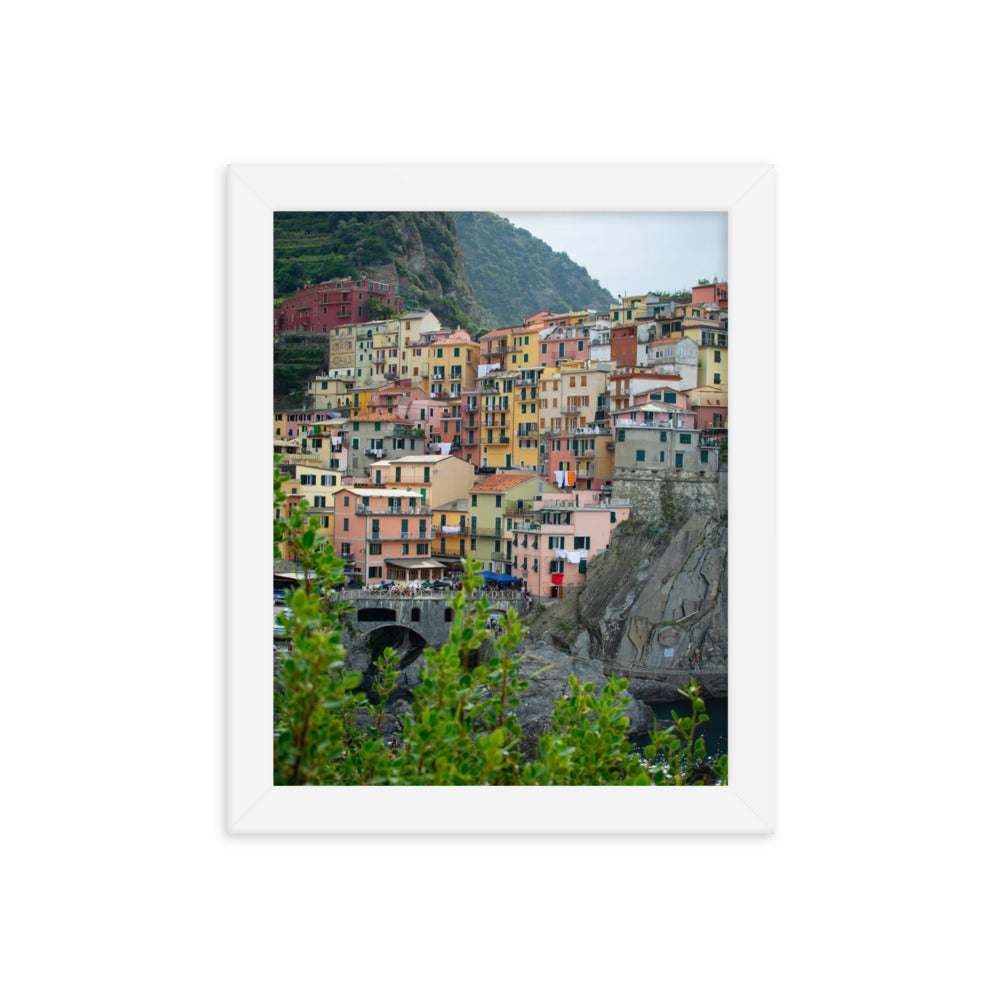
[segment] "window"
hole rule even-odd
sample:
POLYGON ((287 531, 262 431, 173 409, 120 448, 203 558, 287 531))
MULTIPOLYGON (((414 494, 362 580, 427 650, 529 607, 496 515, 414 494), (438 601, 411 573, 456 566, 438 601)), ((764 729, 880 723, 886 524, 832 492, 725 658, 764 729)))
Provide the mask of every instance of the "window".
POLYGON ((663 395, 663 401, 667 403, 676 403, 677 400, 676 393, 670 392, 665 392, 663 395))
POLYGON ((709 454, 707 450, 701 450, 700 455, 700 459, 702 463, 707 463, 709 459, 708 456, 709 454))
POLYGON ((691 444, 691 433, 681 433, 679 439, 681 444, 691 444))
POLYGON ((636 461, 640 462, 645 461, 645 453, 644 449, 638 449, 636 453, 636 461))
POLYGON ((610 510, 610 523, 615 525, 616 521, 616 512, 612 510, 611 512, 610 510))
POLYGON ((370 579, 375 578, 379 578, 381 575, 381 568, 377 566, 370 566, 368 572, 368 576, 370 579))
POLYGON ((401 468, 397 466, 394 470, 394 481, 398 483, 401 481, 401 468))
POLYGON ((660 441, 662 442, 666 442, 667 438, 667 433, 665 430, 661 430, 660 433, 660 441))
POLYGON ((683 453, 677 453, 675 456, 675 467, 679 468, 683 467, 683 453))
POLYGON ((713 383, 717 385, 721 385, 722 383, 721 374, 717 372, 713 374, 713 383))
POLYGON ((429 555, 429 543, 417 543, 416 548, 417 554, 418 556, 425 555, 429 555))
POLYGON ((376 555, 381 554, 382 549, 381 542, 369 542, 369 554, 376 555))
POLYGON ((500 508, 501 504, 501 495, 496 493, 495 498, 495 506, 500 508))
MULTIPOLYGON (((714 353, 714 361, 717 363, 721 363, 721 351, 717 350, 714 353)), ((325 389, 325 384, 324 387, 325 389)))
POLYGON ((591 545, 590 536, 574 536, 574 549, 590 549, 591 545))

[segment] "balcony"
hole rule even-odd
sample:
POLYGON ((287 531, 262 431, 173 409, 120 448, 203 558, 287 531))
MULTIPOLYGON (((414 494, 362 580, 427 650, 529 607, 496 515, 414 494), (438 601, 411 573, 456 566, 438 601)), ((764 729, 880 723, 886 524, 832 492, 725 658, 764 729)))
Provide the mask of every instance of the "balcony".
POLYGON ((530 436, 536 435, 538 431, 538 423, 519 423, 517 433, 519 437, 530 436))
POLYGON ((560 404, 560 412, 564 414, 576 414, 581 412, 581 408, 576 404, 562 403, 564 404, 560 404))
POLYGON ((498 528, 492 526, 470 526, 468 534, 472 537, 502 538, 504 535, 503 527, 498 528))
POLYGON ((420 541, 428 541, 432 539, 435 533, 433 529, 429 530, 415 532, 390 526, 377 532, 373 532, 367 536, 367 540, 377 542, 385 540, 420 541))
POLYGON ((431 514, 431 509, 427 506, 419 506, 405 507, 392 505, 387 509, 378 509, 359 503, 355 507, 355 514, 366 516, 385 517, 402 516, 406 517, 417 516, 425 516, 431 514))

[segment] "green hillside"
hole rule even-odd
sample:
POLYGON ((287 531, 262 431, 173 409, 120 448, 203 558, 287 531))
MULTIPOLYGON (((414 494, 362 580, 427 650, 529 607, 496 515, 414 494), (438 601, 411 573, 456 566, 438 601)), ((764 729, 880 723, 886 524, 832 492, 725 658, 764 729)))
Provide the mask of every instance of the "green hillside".
POLYGON ((462 327, 472 332, 515 324, 539 310, 566 311, 587 308, 606 309, 615 298, 564 253, 556 253, 548 245, 492 212, 275 212, 274 217, 274 296, 279 299, 306 285, 337 277, 368 277, 398 285, 407 308, 431 309, 445 327, 462 327))
POLYGON ((402 298, 409 308, 431 309, 445 327, 461 327, 473 332, 493 324, 493 318, 479 306, 466 276, 464 255, 456 235, 454 217, 449 213, 323 212, 275 212, 274 217, 274 296, 280 298, 307 284, 334 278, 367 276, 400 286, 402 298))
POLYGON ((500 326, 510 326, 541 310, 560 312, 592 308, 605 311, 615 298, 566 254, 552 250, 546 243, 494 213, 484 212, 454 213, 459 241, 464 251, 468 277, 479 304, 499 320, 500 326))

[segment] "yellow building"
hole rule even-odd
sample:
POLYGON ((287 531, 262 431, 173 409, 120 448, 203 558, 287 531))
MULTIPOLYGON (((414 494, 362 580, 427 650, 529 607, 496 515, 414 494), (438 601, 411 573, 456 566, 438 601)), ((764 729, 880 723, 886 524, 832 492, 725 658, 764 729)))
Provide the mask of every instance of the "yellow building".
POLYGON ((507 334, 507 359, 506 364, 508 370, 516 370, 538 366, 539 348, 539 332, 545 328, 544 324, 538 323, 510 330, 507 334))
POLYGON ((469 497, 464 497, 433 508, 434 541, 431 554, 452 569, 458 570, 461 559, 468 557, 470 553, 469 514, 469 497))
POLYGON ((594 424, 597 416, 599 398, 606 394, 609 371, 602 368, 584 368, 569 364, 559 369, 545 368, 539 383, 539 430, 541 434, 552 433, 558 434, 594 424))
POLYGON ((544 326, 571 325, 578 325, 587 322, 589 317, 588 309, 560 314, 548 314, 544 321, 544 326))
POLYGON ((310 514, 318 516, 317 538, 329 542, 333 539, 333 525, 332 521, 334 493, 341 487, 341 476, 339 472, 305 464, 300 462, 279 465, 279 469, 282 475, 292 477, 282 484, 282 490, 294 504, 305 499, 310 509, 310 514))
POLYGON ((354 384, 353 380, 325 376, 313 379, 309 382, 307 391, 312 400, 313 408, 319 410, 334 410, 342 413, 350 404, 350 387, 354 384))
POLYGON ((621 305, 611 305, 610 316, 612 322, 622 324, 631 322, 636 318, 645 316, 647 307, 647 295, 623 296, 621 305))
POLYGON ((728 387, 728 347, 719 347, 704 346, 698 349, 698 386, 728 387))
POLYGON ((414 455, 373 463, 371 467, 372 478, 378 482, 381 488, 419 491, 421 506, 435 507, 466 497, 473 484, 475 474, 472 464, 450 455, 414 455))
POLYGON ((373 362, 373 377, 379 381, 398 378, 401 368, 401 363, 399 345, 399 320, 395 320, 375 325, 372 336, 373 362))
POLYGON ((539 494, 559 492, 556 488, 536 474, 504 471, 491 476, 476 484, 469 492, 469 532, 471 556, 484 563, 484 568, 499 573, 508 573, 512 558, 511 545, 514 518, 521 512, 533 509, 534 498, 539 494))
POLYGON ((481 392, 481 420, 480 441, 482 452, 480 466, 496 468, 513 468, 514 449, 513 451, 511 396, 513 392, 514 375, 507 371, 495 371, 480 380, 481 392))

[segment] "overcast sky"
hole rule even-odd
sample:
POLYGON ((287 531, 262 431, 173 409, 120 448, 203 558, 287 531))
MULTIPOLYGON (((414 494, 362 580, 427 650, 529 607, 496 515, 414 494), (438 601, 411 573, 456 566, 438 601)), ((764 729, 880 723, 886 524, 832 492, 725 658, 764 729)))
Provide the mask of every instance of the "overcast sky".
POLYGON ((502 212, 502 216, 542 240, 557 251, 563 251, 615 296, 660 290, 670 291, 691 287, 701 278, 727 280, 727 212, 670 212, 658 213, 568 212, 512 213, 502 212))

